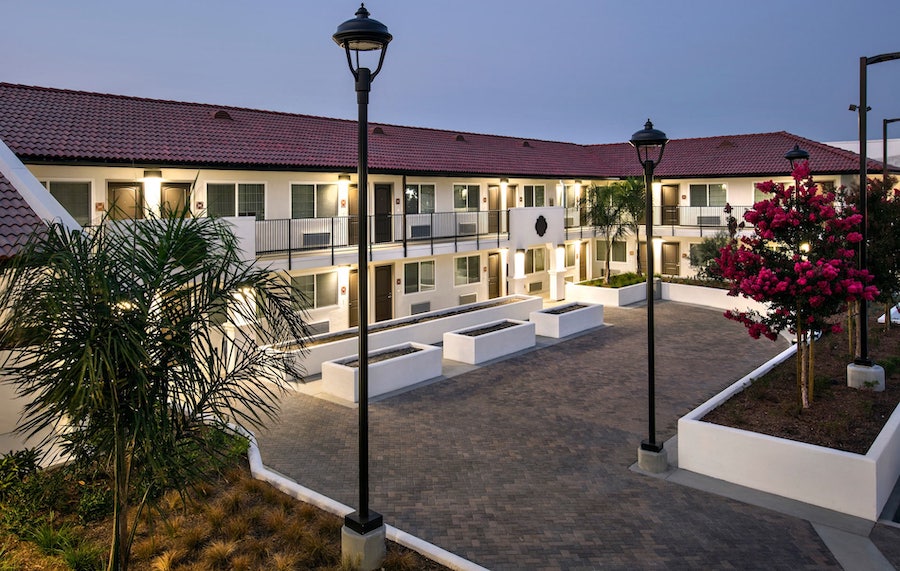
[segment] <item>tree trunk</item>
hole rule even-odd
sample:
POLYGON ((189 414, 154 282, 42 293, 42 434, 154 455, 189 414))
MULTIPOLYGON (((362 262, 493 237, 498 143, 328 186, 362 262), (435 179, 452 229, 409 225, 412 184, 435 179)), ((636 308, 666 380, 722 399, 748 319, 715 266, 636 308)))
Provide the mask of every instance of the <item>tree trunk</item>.
POLYGON ((815 380, 814 371, 814 365, 815 361, 814 357, 815 353, 814 348, 815 342, 815 334, 809 336, 808 353, 808 396, 809 402, 813 402, 815 400, 814 391, 814 384, 815 380))
POLYGON ((808 347, 807 342, 808 332, 804 331, 798 342, 798 355, 800 356, 801 364, 801 375, 800 379, 801 389, 801 405, 803 409, 809 409, 809 395, 808 384, 806 380, 808 376, 808 347))
POLYGON ((847 314, 847 327, 848 349, 848 353, 852 358, 855 354, 855 346, 854 342, 856 338, 855 329, 856 324, 855 321, 855 314, 854 309, 855 302, 848 303, 847 314))

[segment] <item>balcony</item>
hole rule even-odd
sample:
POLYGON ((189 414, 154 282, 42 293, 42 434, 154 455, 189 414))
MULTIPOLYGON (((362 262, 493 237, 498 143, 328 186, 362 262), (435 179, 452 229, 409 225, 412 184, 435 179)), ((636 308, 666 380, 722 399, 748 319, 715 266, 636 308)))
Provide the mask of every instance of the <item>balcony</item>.
MULTIPOLYGON (((435 244, 451 244, 454 252, 461 241, 475 242, 476 248, 493 245, 500 246, 501 240, 509 239, 509 213, 505 210, 494 211, 458 212, 439 212, 419 214, 405 214, 371 215, 367 217, 368 231, 368 249, 383 247, 417 245, 430 245, 433 254, 435 244)), ((255 235, 257 255, 305 253, 331 251, 332 255, 338 250, 358 247, 360 231, 358 215, 326 218, 278 219, 256 221, 255 235)))
MULTIPOLYGON (((654 233, 675 236, 702 236, 711 235, 723 230, 727 230, 727 217, 722 206, 709 206, 705 207, 691 206, 654 206, 653 212, 654 233)), ((589 237, 594 234, 590 221, 584 212, 577 208, 568 208, 566 212, 566 239, 589 237)), ((751 206, 733 206, 732 215, 741 223, 745 212, 752 208, 751 206)))

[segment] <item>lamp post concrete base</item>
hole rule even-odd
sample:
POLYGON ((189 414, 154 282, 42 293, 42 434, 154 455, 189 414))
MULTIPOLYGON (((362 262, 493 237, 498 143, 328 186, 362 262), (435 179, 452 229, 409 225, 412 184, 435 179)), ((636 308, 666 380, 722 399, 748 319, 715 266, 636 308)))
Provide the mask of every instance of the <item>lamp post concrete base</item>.
POLYGON ((883 368, 876 364, 870 365, 863 365, 855 363, 850 363, 847 368, 847 385, 852 388, 870 389, 879 392, 884 391, 885 387, 885 373, 883 368))
POLYGON ((362 534, 357 532, 344 525, 341 532, 342 560, 349 563, 356 569, 363 571, 371 571, 380 569, 386 555, 386 533, 384 524, 369 532, 362 534))
POLYGON ((668 465, 667 451, 664 447, 658 451, 647 450, 642 447, 638 447, 638 467, 642 470, 651 473, 658 474, 667 471, 668 465))

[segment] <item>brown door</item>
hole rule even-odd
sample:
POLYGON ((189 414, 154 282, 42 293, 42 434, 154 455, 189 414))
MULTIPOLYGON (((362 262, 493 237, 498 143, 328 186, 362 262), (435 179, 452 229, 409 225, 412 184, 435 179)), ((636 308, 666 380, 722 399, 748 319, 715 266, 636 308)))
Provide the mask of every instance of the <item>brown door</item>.
POLYGON ((679 225, 680 221, 678 203, 679 205, 679 199, 678 195, 679 189, 678 185, 662 185, 662 216, 661 220, 663 225, 679 225))
POLYGON ((356 327, 359 325, 359 321, 358 276, 358 270, 351 270, 349 275, 348 294, 349 327, 356 327))
POLYGON ((679 275, 680 259, 680 248, 678 243, 674 242, 665 242, 662 244, 661 261, 662 274, 675 276, 679 275))
POLYGON ((488 256, 488 289, 489 299, 500 297, 501 293, 500 286, 500 253, 490 253, 488 256))
POLYGON ((393 277, 393 265, 375 266, 375 284, 374 288, 375 292, 375 322, 393 319, 392 287, 393 277))
POLYGON ((587 253, 586 242, 581 242, 576 245, 579 258, 579 269, 577 281, 583 281, 588 279, 587 270, 587 260, 588 256, 587 253))
POLYGON ((348 245, 357 245, 359 241, 360 232, 359 219, 358 185, 351 185, 348 189, 348 245))
POLYGON ((113 220, 138 219, 143 218, 143 186, 139 183, 109 183, 108 190, 109 218, 113 220))
POLYGON ((161 199, 160 212, 170 212, 178 214, 182 213, 186 205, 190 203, 189 193, 191 185, 188 183, 164 183, 161 187, 161 199))
POLYGON ((499 186, 488 186, 488 207, 489 211, 488 216, 488 233, 496 233, 500 231, 500 190, 499 186))
POLYGON ((390 242, 391 238, 392 186, 389 184, 374 184, 374 243, 390 242))
MULTIPOLYGON (((647 270, 647 253, 646 242, 640 242, 638 248, 638 261, 637 265, 639 273, 645 274, 647 270)), ((654 265, 658 266, 658 259, 654 265)))
POLYGON ((507 193, 507 197, 506 208, 511 209, 517 207, 516 198, 516 185, 508 185, 506 195, 507 193))

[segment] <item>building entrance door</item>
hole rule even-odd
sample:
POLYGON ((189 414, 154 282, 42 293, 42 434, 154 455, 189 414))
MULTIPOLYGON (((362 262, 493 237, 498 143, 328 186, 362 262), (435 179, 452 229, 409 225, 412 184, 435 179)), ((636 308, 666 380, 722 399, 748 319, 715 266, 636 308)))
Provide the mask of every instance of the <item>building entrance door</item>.
POLYGON ((488 295, 489 299, 500 297, 501 293, 500 282, 500 254, 495 252, 488 255, 488 295))
POLYGON ((374 287, 375 297, 374 301, 375 305, 375 322, 393 319, 393 303, 392 298, 393 284, 393 265, 375 266, 374 287))
POLYGON ((663 185, 661 197, 662 201, 662 225, 679 225, 680 221, 678 203, 679 205, 679 195, 678 197, 679 187, 676 185, 663 185))
POLYGON ((489 211, 488 216, 488 232, 493 234, 499 232, 500 228, 500 190, 499 186, 488 186, 488 207, 489 211))
POLYGON ((349 327, 357 327, 359 324, 359 320, 358 277, 358 270, 350 270, 349 277, 348 292, 349 327))
POLYGON ((391 241, 392 186, 389 184, 374 184, 374 243, 381 243, 391 241))
POLYGON ((675 276, 679 275, 680 261, 680 248, 678 243, 674 242, 665 242, 662 244, 661 261, 662 274, 675 276))
POLYGON ((108 188, 108 192, 109 218, 113 220, 143 219, 143 188, 141 183, 109 183, 108 188))

